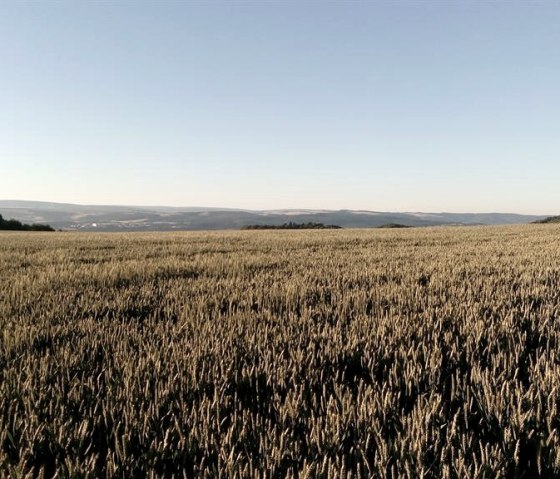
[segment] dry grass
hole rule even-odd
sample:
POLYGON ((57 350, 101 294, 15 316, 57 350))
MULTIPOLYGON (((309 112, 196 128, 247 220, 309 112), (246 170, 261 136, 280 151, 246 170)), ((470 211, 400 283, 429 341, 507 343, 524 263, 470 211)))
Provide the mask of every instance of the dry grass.
POLYGON ((3 233, 0 237, 0 477, 142 478, 147 477, 232 478, 511 478, 560 477, 560 245, 560 226, 537 226, 367 231, 240 232, 171 234, 53 234, 3 233))

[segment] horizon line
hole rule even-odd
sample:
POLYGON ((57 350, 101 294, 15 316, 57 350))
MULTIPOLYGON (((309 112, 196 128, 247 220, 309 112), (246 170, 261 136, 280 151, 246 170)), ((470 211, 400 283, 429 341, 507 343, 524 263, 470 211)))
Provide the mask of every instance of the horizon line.
POLYGON ((42 203, 48 204, 78 206, 101 207, 120 207, 143 208, 170 208, 179 209, 183 208, 198 209, 196 208, 224 211, 268 212, 283 211, 335 212, 340 212, 347 211, 356 212, 379 213, 416 214, 458 214, 481 215, 504 214, 524 216, 554 216, 554 213, 524 213, 494 210, 485 212, 477 211, 453 211, 447 210, 433 211, 411 210, 378 210, 359 208, 310 208, 306 207, 270 208, 251 208, 237 207, 186 205, 151 204, 101 203, 79 203, 60 201, 36 200, 12 199, 0 199, 0 202, 42 203))

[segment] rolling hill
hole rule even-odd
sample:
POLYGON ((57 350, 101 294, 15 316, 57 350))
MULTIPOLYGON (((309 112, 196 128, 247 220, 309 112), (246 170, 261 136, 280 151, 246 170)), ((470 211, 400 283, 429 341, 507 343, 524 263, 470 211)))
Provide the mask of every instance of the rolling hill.
POLYGON ((0 213, 6 218, 14 218, 25 223, 48 223, 57 229, 91 231, 162 231, 239 229, 248 225, 281 225, 288 222, 301 223, 319 223, 336 225, 346 228, 371 228, 391 224, 410 226, 467 225, 521 224, 542 220, 545 216, 502 213, 403 213, 356 210, 244 210, 221 208, 191 207, 85 205, 30 201, 0 200, 0 213))

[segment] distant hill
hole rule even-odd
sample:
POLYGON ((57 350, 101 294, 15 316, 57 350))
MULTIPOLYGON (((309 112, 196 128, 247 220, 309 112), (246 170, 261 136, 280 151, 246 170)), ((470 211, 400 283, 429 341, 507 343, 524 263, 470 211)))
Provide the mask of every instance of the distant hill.
POLYGON ((140 206, 115 206, 83 205, 28 201, 0 200, 0 213, 6 217, 15 217, 27 223, 47 223, 58 229, 85 231, 166 231, 238 229, 247 225, 280 225, 291 222, 298 223, 317 223, 338 225, 344 228, 373 228, 389 224, 397 224, 406 226, 472 225, 521 224, 544 219, 546 216, 493 213, 478 214, 468 213, 400 213, 357 210, 244 210, 221 208, 190 207, 140 206))
POLYGON ((539 224, 545 224, 556 223, 560 223, 560 216, 553 216, 534 221, 534 223, 539 224))
POLYGON ((29 225, 27 224, 23 224, 19 221, 14 219, 6 220, 0 214, 0 230, 17 231, 55 231, 50 225, 42 224, 33 224, 29 225))

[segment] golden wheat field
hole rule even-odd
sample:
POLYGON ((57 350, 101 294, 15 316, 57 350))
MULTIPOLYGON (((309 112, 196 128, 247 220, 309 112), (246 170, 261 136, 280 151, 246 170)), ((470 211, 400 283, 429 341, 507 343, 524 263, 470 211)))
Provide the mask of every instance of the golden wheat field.
POLYGON ((2 233, 0 239, 0 477, 89 478, 517 478, 560 477, 560 226, 532 226, 369 230, 116 234, 56 233, 2 233))

